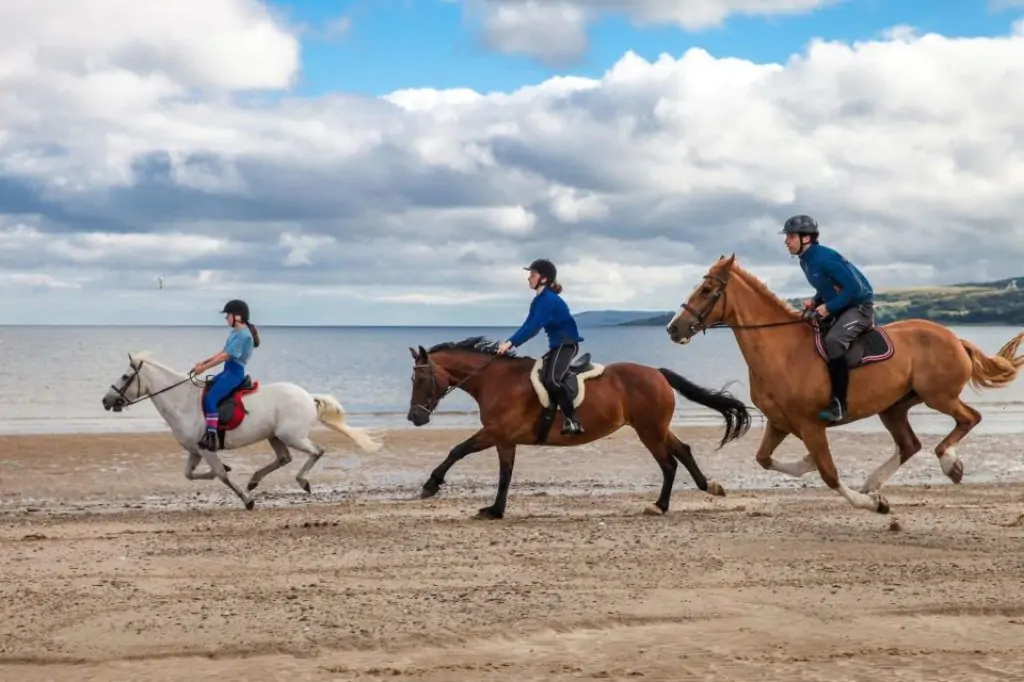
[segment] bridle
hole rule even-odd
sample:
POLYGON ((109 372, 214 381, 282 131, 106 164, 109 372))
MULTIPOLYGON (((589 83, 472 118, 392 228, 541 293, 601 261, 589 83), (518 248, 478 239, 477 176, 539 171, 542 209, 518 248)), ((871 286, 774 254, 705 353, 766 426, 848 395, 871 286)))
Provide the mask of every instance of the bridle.
POLYGON ((428 396, 428 406, 410 400, 411 407, 422 409, 428 415, 432 414, 437 408, 441 400, 453 391, 461 387, 470 379, 485 368, 499 356, 496 354, 470 373, 460 381, 443 389, 440 388, 440 383, 437 378, 433 361, 427 355, 427 362, 414 364, 414 371, 425 367, 429 368, 430 384, 430 390, 428 396))
POLYGON ((118 395, 120 402, 118 406, 120 410, 143 401, 151 399, 156 396, 173 389, 187 382, 190 382, 197 387, 201 385, 196 379, 196 375, 191 370, 186 378, 171 385, 152 393, 148 393, 133 400, 126 395, 127 391, 135 381, 139 381, 139 385, 137 393, 141 393, 141 381, 139 377, 142 368, 145 361, 141 359, 136 366, 129 355, 129 366, 134 370, 132 374, 126 378, 123 384, 120 388, 112 384, 109 387, 118 395))
POLYGON ((694 318, 687 329, 688 337, 691 337, 698 332, 706 333, 707 329, 716 328, 747 329, 756 329, 785 326, 806 323, 810 318, 805 315, 799 318, 777 322, 748 325, 731 325, 720 321, 707 325, 707 318, 721 300, 723 306, 726 306, 726 296, 728 280, 713 274, 706 274, 703 279, 713 281, 719 285, 710 295, 699 311, 684 301, 680 307, 694 318))

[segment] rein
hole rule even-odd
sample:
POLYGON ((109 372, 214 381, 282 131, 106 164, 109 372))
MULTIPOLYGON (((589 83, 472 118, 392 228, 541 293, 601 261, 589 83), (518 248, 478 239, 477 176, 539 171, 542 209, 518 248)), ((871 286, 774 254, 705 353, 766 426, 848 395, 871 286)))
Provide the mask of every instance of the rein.
POLYGON ((460 381, 445 388, 435 400, 434 395, 439 391, 438 387, 439 383, 437 379, 433 363, 428 356, 428 362, 424 365, 418 365, 418 367, 429 367, 430 371, 431 387, 428 400, 433 402, 433 406, 429 406, 416 403, 412 403, 413 406, 423 410, 428 414, 432 414, 437 408, 442 399, 455 390, 464 385, 467 381, 490 365, 499 356, 495 354, 479 367, 472 371, 460 381))
POLYGON ((680 307, 696 319, 688 325, 691 335, 699 331, 703 333, 712 328, 727 328, 736 330, 751 329, 760 329, 787 326, 798 324, 806 324, 819 317, 816 313, 805 314, 798 318, 783 321, 757 324, 734 325, 723 322, 717 322, 710 325, 706 323, 707 316, 714 310, 720 299, 725 305, 727 281, 717 275, 704 275, 704 280, 711 280, 719 284, 718 288, 712 293, 700 311, 696 310, 685 301, 680 307))
MULTIPOLYGON (((127 397, 126 392, 134 381, 138 380, 142 367, 145 361, 141 360, 137 367, 130 364, 134 368, 134 373, 125 380, 124 384, 120 388, 111 384, 110 387, 119 397, 123 402, 122 409, 130 406, 153 398, 156 396, 189 382, 198 387, 200 385, 196 380, 196 375, 191 370, 186 378, 171 385, 152 393, 148 393, 133 400, 127 397)), ((141 392, 141 381, 139 388, 141 392)))

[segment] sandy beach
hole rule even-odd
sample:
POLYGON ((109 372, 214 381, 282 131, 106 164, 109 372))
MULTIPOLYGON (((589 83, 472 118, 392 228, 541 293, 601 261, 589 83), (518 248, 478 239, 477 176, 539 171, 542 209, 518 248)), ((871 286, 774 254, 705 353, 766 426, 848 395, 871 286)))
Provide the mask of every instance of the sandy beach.
MULTIPOLYGON (((168 434, 0 436, 0 679, 24 682, 208 680, 253 682, 323 680, 761 680, 1004 680, 1024 671, 1024 480, 1020 447, 1015 436, 971 436, 960 450, 966 467, 962 486, 943 477, 932 452, 937 437, 922 437, 926 448, 885 489, 894 513, 884 516, 854 510, 812 474, 799 481, 761 470, 752 459, 760 431, 715 452, 716 429, 675 429, 693 448, 706 473, 727 487, 726 498, 706 496, 681 469, 668 516, 651 518, 640 513, 656 496, 661 474, 628 428, 599 443, 572 449, 521 448, 504 521, 475 521, 474 512, 492 500, 498 467, 492 451, 457 464, 437 499, 414 499, 430 469, 469 431, 429 428, 387 432, 384 451, 364 456, 332 433, 314 433, 329 451, 312 475, 313 494, 301 492, 294 481, 303 457, 264 480, 250 513, 217 481, 186 481, 183 454, 168 434)), ((892 451, 886 435, 835 432, 831 440, 841 475, 855 486, 892 451)), ((269 458, 269 445, 224 454, 239 483, 269 458)), ((786 441, 779 457, 802 454, 798 440, 786 441)))

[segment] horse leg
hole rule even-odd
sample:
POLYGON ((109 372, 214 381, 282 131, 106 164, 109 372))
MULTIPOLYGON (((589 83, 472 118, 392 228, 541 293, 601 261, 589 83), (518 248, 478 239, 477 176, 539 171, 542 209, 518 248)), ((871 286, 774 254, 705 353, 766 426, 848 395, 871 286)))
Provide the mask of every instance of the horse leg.
POLYGON ((202 455, 216 478, 233 490, 242 502, 247 510, 252 510, 254 507, 254 501, 239 487, 229 479, 225 466, 220 459, 216 451, 204 451, 202 455))
POLYGON ((307 437, 300 438, 290 438, 282 439, 287 445, 300 451, 307 453, 308 457, 296 476, 296 480, 300 487, 307 493, 311 493, 311 486, 307 478, 308 473, 324 454, 325 450, 307 437))
POLYGON ((952 417, 956 422, 954 429, 937 445, 934 451, 939 460, 943 473, 955 483, 960 483, 963 475, 963 464, 955 450, 955 446, 975 427, 982 421, 982 416, 978 411, 962 402, 958 395, 930 396, 924 398, 925 404, 929 407, 952 417))
POLYGON ((755 456, 756 460, 764 469, 777 471, 795 478, 799 478, 817 469, 814 458, 809 454, 798 460, 791 462, 780 462, 773 459, 773 453, 789 434, 770 421, 767 421, 761 442, 755 456))
POLYGON ((922 445, 913 430, 909 422, 908 415, 909 409, 920 401, 908 401, 899 403, 879 413, 879 418, 892 437, 896 446, 895 453, 872 472, 869 475, 860 489, 861 494, 877 491, 893 476, 900 467, 921 450, 922 445))
POLYGON ((496 445, 493 435, 485 427, 451 449, 445 460, 432 471, 428 479, 423 485, 420 496, 421 498, 428 498, 436 495, 444 481, 445 476, 452 466, 466 456, 485 450, 496 445))
POLYGON ((290 452, 287 447, 281 440, 276 437, 272 436, 268 440, 275 453, 275 459, 270 463, 254 472, 251 477, 246 489, 250 492, 255 489, 266 475, 290 463, 292 460, 290 452))
MULTIPOLYGON (((188 457, 185 465, 184 474, 185 478, 190 481, 199 480, 211 480, 216 477, 212 469, 199 474, 194 473, 198 465, 202 460, 202 455, 197 451, 189 450, 188 457)), ((227 464, 224 470, 228 470, 227 464)))
POLYGON ((690 446, 680 440, 669 431, 668 438, 669 453, 686 468, 699 489, 714 496, 725 496, 726 492, 723 486, 715 480, 706 478, 693 456, 690 446))
POLYGON ((507 495, 511 480, 515 461, 516 451, 516 445, 496 445, 499 461, 499 478, 495 502, 489 507, 481 508, 478 512, 477 518, 494 520, 503 518, 507 502, 507 495))
POLYGON ((822 480, 830 489, 838 491, 850 504, 856 508, 874 511, 883 514, 889 513, 889 506, 886 500, 879 492, 863 493, 852 490, 841 482, 831 453, 824 426, 816 424, 812 425, 808 424, 799 430, 800 436, 814 460, 817 469, 822 480))
MULTIPOLYGON (((644 508, 644 514, 651 515, 663 515, 667 513, 678 464, 671 449, 669 438, 671 434, 653 433, 648 430, 637 430, 637 434, 641 441, 653 456, 662 472, 663 480, 659 496, 656 502, 644 508)), ((707 482, 698 468, 694 481, 700 480, 696 485, 704 484, 702 489, 706 489, 707 482)))

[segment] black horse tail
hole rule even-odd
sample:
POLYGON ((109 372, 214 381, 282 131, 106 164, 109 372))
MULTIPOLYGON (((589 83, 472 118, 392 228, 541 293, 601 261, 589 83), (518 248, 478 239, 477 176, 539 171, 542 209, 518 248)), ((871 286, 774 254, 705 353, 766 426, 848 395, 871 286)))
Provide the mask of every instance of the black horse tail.
POLYGON ((718 448, 720 448, 730 441, 742 437, 749 429, 751 420, 747 407, 742 401, 735 398, 725 390, 715 391, 701 387, 669 369, 659 368, 660 373, 665 377, 670 386, 686 399, 714 410, 721 414, 726 422, 726 429, 718 448))

